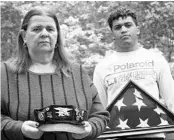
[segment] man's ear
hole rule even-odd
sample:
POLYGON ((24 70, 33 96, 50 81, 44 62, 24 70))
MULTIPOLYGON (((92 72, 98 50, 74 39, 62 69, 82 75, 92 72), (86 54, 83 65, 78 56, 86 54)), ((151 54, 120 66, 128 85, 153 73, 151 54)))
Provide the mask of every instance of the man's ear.
POLYGON ((111 33, 112 35, 113 40, 115 40, 115 37, 113 32, 111 33))
POLYGON ((26 42, 26 31, 25 30, 21 30, 21 35, 23 39, 24 42, 26 42))

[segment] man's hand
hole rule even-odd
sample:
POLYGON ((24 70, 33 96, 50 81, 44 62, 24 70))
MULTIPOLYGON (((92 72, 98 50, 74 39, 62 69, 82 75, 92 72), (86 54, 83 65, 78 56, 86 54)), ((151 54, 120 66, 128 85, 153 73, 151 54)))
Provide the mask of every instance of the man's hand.
POLYGON ((79 134, 72 133, 72 137, 76 139, 81 139, 86 137, 91 133, 92 129, 92 127, 89 122, 85 121, 82 122, 82 123, 85 129, 85 133, 79 134))
POLYGON ((22 126, 21 130, 22 132, 25 137, 35 139, 39 139, 42 135, 44 133, 37 128, 39 124, 37 123, 39 122, 31 121, 25 121, 22 126))

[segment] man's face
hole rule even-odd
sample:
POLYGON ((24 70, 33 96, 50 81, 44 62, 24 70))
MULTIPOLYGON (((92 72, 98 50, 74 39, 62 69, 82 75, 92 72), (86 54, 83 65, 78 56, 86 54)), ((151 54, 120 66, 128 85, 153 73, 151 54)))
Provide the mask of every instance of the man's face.
POLYGON ((120 17, 118 20, 114 20, 113 23, 112 29, 112 33, 115 39, 115 44, 116 42, 118 49, 117 47, 118 51, 127 51, 134 50, 135 46, 135 45, 137 42, 137 37, 138 39, 137 35, 139 34, 139 30, 132 18, 132 17, 129 16, 124 18, 120 17))

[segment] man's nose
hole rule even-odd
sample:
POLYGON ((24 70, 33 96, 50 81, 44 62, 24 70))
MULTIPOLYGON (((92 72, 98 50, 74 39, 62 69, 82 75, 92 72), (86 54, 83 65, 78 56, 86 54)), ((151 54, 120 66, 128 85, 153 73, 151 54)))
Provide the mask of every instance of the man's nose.
POLYGON ((127 28, 124 26, 122 26, 121 31, 121 32, 125 33, 123 32, 127 32, 127 28))

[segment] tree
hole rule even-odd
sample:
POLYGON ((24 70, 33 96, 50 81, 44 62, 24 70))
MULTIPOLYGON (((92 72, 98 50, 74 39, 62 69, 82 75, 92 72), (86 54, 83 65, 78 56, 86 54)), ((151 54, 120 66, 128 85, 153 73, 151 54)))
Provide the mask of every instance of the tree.
POLYGON ((138 19, 141 32, 139 39, 140 43, 146 48, 150 49, 151 48, 159 49, 170 63, 174 61, 174 17, 173 19, 174 12, 174 2, 166 1, 154 1, 150 2, 146 1, 107 1, 45 1, 19 1, 17 2, 3 2, 1 8, 2 6, 2 24, 1 29, 2 33, 1 38, 2 54, 1 59, 5 60, 10 57, 16 46, 16 42, 17 34, 20 24, 20 22, 26 12, 30 9, 39 5, 48 7, 54 10, 59 20, 60 25, 63 33, 64 43, 67 51, 74 55, 77 61, 78 62, 86 67, 92 77, 94 68, 97 63, 106 55, 114 50, 113 41, 112 35, 107 23, 107 19, 110 12, 122 6, 127 6, 137 11, 138 19))
POLYGON ((10 2, 6 3, 2 3, 1 12, 1 56, 2 60, 5 60, 9 58, 12 54, 16 46, 17 36, 20 27, 21 17, 22 17, 19 10, 18 10, 14 8, 12 3, 10 2))

